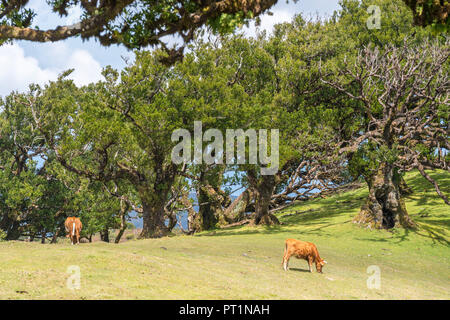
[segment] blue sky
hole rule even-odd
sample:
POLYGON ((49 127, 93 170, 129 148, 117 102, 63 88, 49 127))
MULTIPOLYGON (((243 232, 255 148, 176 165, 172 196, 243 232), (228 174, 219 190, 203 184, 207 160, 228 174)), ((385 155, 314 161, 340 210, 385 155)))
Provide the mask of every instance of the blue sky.
MULTIPOLYGON (((53 43, 38 43, 23 41, 17 41, 12 44, 0 46, 0 96, 5 96, 13 90, 25 91, 30 83, 36 83, 43 84, 50 80, 54 80, 60 72, 74 67, 75 71, 71 76, 77 85, 84 85, 101 79, 101 71, 103 67, 110 65, 117 69, 122 69, 125 64, 122 57, 133 57, 133 53, 125 48, 120 46, 103 47, 94 40, 85 41, 76 38, 53 43)), ((338 0, 300 0, 295 4, 292 0, 288 3, 284 0, 279 0, 277 4, 271 9, 273 16, 266 15, 262 16, 261 28, 270 32, 274 24, 291 20, 294 15, 301 12, 306 16, 314 16, 318 14, 322 16, 329 16, 339 7, 338 0)), ((42 29, 53 28, 57 25, 69 24, 78 21, 80 10, 76 8, 70 9, 68 17, 62 18, 51 12, 45 0, 31 0, 28 6, 34 9, 38 14, 35 22, 42 29)), ((250 36, 255 34, 255 27, 253 22, 249 27, 244 28, 245 33, 250 36)))

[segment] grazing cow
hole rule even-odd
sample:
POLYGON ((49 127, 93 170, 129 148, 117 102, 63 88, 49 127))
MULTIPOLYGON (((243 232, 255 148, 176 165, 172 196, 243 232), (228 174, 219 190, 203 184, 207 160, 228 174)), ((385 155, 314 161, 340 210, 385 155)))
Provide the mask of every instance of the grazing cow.
POLYGON ((82 224, 79 218, 75 217, 68 217, 65 222, 65 228, 67 233, 69 233, 65 236, 71 239, 71 241, 72 245, 80 243, 79 241, 80 237, 80 233, 82 228, 82 224))
POLYGON ((316 247, 313 243, 292 239, 287 239, 285 242, 285 247, 283 259, 282 264, 286 272, 287 270, 290 257, 294 256, 299 259, 304 259, 308 262, 309 266, 309 271, 312 272, 312 263, 315 262, 317 272, 322 273, 322 266, 328 262, 320 258, 318 251, 316 247))

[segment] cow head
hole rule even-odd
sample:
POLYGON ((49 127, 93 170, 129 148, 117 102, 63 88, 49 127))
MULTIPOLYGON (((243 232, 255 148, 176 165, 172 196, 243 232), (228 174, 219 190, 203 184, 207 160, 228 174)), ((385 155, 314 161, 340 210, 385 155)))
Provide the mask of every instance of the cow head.
POLYGON ((324 261, 326 260, 320 259, 321 260, 316 262, 316 266, 317 272, 322 273, 322 267, 328 262, 324 261))

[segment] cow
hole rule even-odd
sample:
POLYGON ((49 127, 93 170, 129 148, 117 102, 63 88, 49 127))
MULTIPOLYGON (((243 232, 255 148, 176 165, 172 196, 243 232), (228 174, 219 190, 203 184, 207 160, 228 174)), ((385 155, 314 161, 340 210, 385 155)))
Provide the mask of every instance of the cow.
POLYGON ((312 263, 314 262, 316 265, 316 269, 318 273, 322 273, 322 268, 327 262, 320 258, 317 248, 313 243, 309 242, 302 241, 294 239, 287 239, 285 242, 285 247, 283 259, 282 264, 285 271, 289 270, 288 269, 288 265, 290 257, 294 256, 299 259, 304 259, 308 262, 309 266, 309 271, 312 272, 312 263))
POLYGON ((66 237, 70 238, 72 245, 77 244, 79 244, 80 234, 82 228, 82 224, 79 218, 75 217, 68 217, 65 222, 65 228, 67 233, 66 237))

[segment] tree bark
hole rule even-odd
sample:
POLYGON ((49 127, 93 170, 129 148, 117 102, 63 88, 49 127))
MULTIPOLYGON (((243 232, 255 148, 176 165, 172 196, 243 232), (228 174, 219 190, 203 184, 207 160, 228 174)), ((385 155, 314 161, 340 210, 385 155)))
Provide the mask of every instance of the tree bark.
POLYGON ((248 212, 250 205, 254 198, 254 192, 250 187, 243 192, 225 209, 224 214, 227 220, 232 221, 232 223, 240 221, 245 218, 245 213, 248 212))
POLYGON ((169 231, 165 223, 165 213, 164 206, 166 197, 161 196, 152 198, 156 201, 143 201, 142 205, 143 209, 143 228, 139 238, 158 238, 168 235, 169 231))
POLYGON ((126 215, 129 209, 129 205, 123 202, 125 201, 121 200, 121 206, 120 215, 121 223, 119 231, 116 237, 115 236, 115 241, 114 241, 116 244, 120 242, 121 238, 123 235, 127 227, 126 219, 126 215))
POLYGON ((41 244, 45 244, 46 236, 46 232, 44 229, 42 232, 41 240, 41 244))
POLYGON ((108 243, 110 242, 109 237, 109 229, 107 227, 102 231, 100 231, 100 235, 101 241, 108 242, 108 243))
POLYGON ((197 198, 199 205, 199 209, 194 222, 194 232, 214 229, 219 226, 225 225, 230 222, 224 215, 224 207, 227 207, 231 203, 231 199, 220 188, 223 178, 223 174, 225 170, 226 166, 219 166, 215 167, 207 167, 202 169, 199 179, 199 185, 197 191, 197 198))
POLYGON ((276 183, 274 175, 262 175, 255 189, 255 215, 254 224, 257 225, 262 224, 267 225, 271 225, 280 224, 280 223, 276 216, 270 213, 269 210, 270 203, 274 190, 276 183))
POLYGON ((417 226, 409 216, 407 212, 405 203, 402 194, 400 190, 401 178, 396 169, 384 162, 378 169, 376 173, 366 179, 369 189, 369 194, 358 215, 353 220, 354 223, 377 229, 390 229, 395 227, 414 228, 417 226))
POLYGON ((58 233, 58 229, 56 229, 53 234, 52 239, 50 243, 52 244, 56 244, 57 242, 58 233))
POLYGON ((214 229, 218 226, 227 224, 226 220, 223 213, 222 203, 224 202, 224 197, 215 190, 213 186, 207 184, 199 187, 198 193, 199 211, 197 216, 196 227, 196 231, 201 231, 214 229))
POLYGON ((167 203, 170 190, 175 180, 178 169, 176 165, 172 164, 164 166, 164 158, 154 160, 158 164, 155 168, 155 181, 150 183, 144 182, 138 186, 139 197, 140 197, 142 206, 143 228, 139 238, 159 238, 168 235, 170 232, 165 223, 166 215, 165 207, 167 203))

